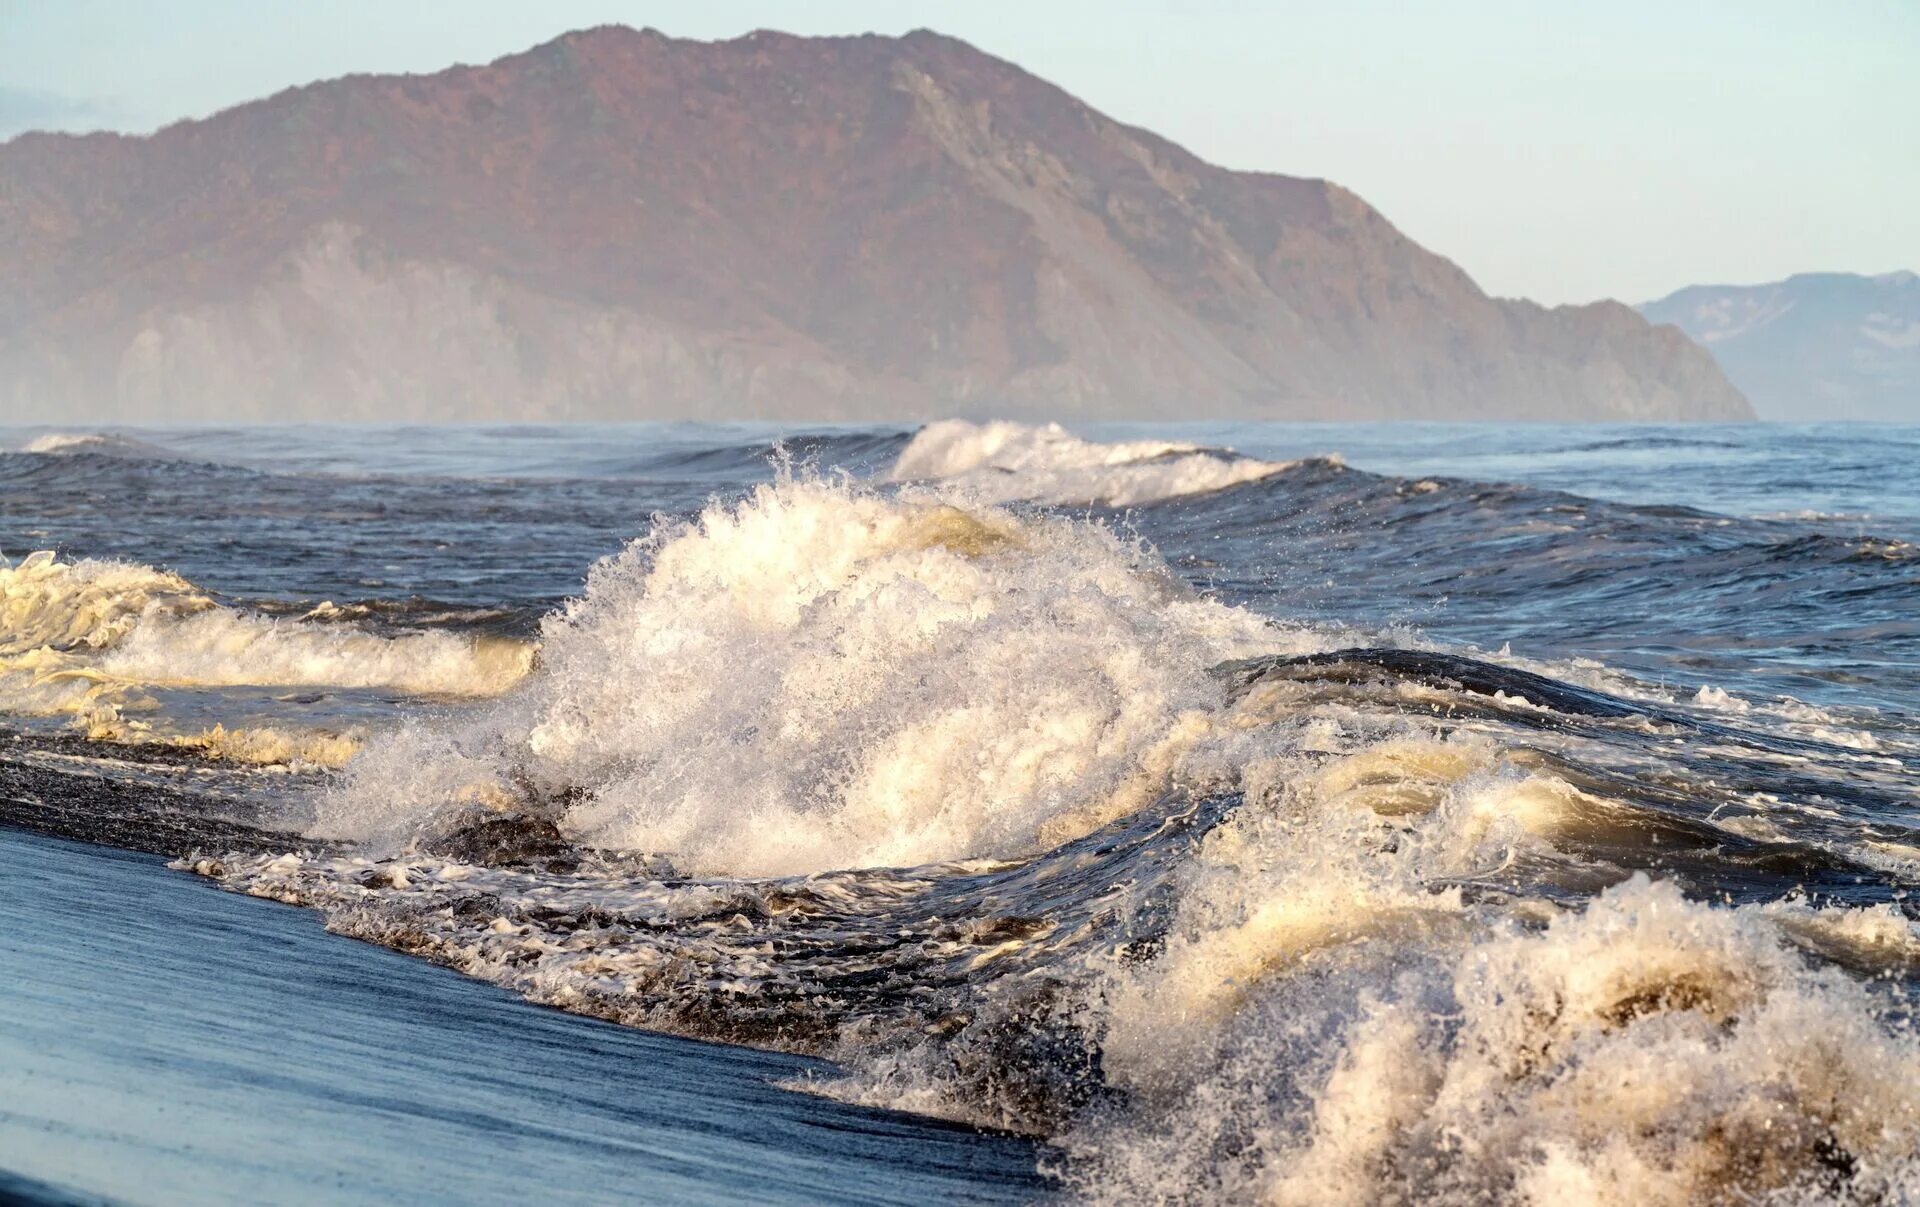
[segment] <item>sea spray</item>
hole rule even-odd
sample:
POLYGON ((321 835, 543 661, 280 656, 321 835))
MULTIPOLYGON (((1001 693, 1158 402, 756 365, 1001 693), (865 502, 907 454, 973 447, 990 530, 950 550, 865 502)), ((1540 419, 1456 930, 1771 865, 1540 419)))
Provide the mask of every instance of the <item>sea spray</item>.
POLYGON ((668 523, 591 572, 585 594, 543 625, 540 667, 519 692, 460 736, 414 727, 368 753, 321 814, 334 836, 402 835, 418 816, 480 799, 562 804, 559 819, 570 836, 595 846, 669 852, 686 869, 722 875, 775 875, 1030 855, 1141 807, 1164 789, 1210 724, 1220 693, 1208 669, 1228 657, 1319 645, 1319 638, 1201 598, 1172 577, 1152 554, 1097 526, 879 494, 847 484, 789 480, 760 487, 740 504, 715 504, 690 523, 668 523))
MULTIPOLYGON (((539 1001, 625 1023, 830 1057, 806 1089, 1050 1137, 1066 1191, 1103 1201, 1901 1201, 1915 1196, 1910 1003, 1920 945, 1902 896, 1919 874, 1904 636, 1915 590, 1897 538, 1784 521, 1644 504, 1724 480, 1663 481, 1626 456, 1614 500, 1443 475, 1487 464, 1407 446, 1405 479, 1322 460, 1267 460, 1172 437, 1099 444, 1045 426, 944 424, 798 440, 802 462, 900 457, 871 485, 764 480, 766 440, 751 433, 566 435, 447 434, 454 456, 372 464, 318 434, 195 434, 186 460, 94 447, 0 455, 0 488, 34 544, 120 552, 133 561, 37 559, 7 629, 10 817, 178 853, 233 888, 317 907, 333 929, 440 961, 539 1001), (28 693, 54 714, 115 745, 35 729, 28 693), (642 542, 577 579, 655 508, 668 513, 642 542), (101 503, 134 491, 149 502, 136 516, 101 503), (352 757, 343 776, 288 772, 352 757)), ((1475 433, 1498 453, 1561 441, 1586 482, 1585 435, 1475 433)), ((1382 433, 1315 430, 1310 441, 1378 447, 1382 433)), ((1725 436, 1765 458, 1777 438, 1725 436)))
POLYGON ((1897 999, 1824 961, 1881 974, 1912 960, 1920 935, 1887 907, 1701 903, 1628 867, 1765 854, 1738 826, 1630 786, 1616 768, 1645 764, 1652 784, 1695 757, 1738 779, 1741 761, 1855 768, 1851 749, 1701 721, 1653 697, 1636 701, 1437 651, 1329 651, 1334 634, 1275 624, 1179 587, 1152 551, 1095 524, 954 502, 966 492, 880 494, 854 485, 785 479, 656 530, 592 571, 585 593, 544 625, 540 666, 509 696, 461 722, 418 723, 372 745, 322 806, 320 832, 364 840, 352 854, 199 860, 199 869, 245 891, 322 908, 334 929, 429 956, 553 1005, 651 1027, 827 1055, 844 1070, 810 1089, 1055 1137, 1075 1195, 1097 1201, 1688 1201, 1898 1197, 1914 1184, 1920 1055, 1897 999))
POLYGON ((143 565, 94 559, 64 560, 42 550, 0 569, 0 707, 15 715, 69 717, 77 730, 99 741, 146 741, 201 748, 218 757, 250 761, 342 762, 358 741, 333 728, 305 735, 270 726, 253 732, 222 726, 181 728, 157 712, 156 690, 246 687, 388 689, 419 695, 482 697, 500 694, 525 674, 533 656, 530 645, 507 638, 428 631, 377 633, 355 627, 270 617, 231 607, 177 574, 143 565))
POLYGON ((1266 462, 1230 451, 1184 443, 1150 440, 1115 443, 1091 442, 1075 437, 1056 424, 1037 426, 1003 421, 982 424, 947 419, 924 426, 901 453, 890 474, 895 482, 936 482, 976 502, 1030 502, 1128 507, 1217 490, 1266 478, 1289 468, 1293 463, 1266 462))

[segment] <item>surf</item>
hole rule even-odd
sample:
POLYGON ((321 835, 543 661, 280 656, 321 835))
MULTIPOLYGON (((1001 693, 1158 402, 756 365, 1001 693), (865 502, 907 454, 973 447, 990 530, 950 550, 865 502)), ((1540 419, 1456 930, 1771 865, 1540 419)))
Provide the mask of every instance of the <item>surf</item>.
POLYGON ((344 761, 359 742, 336 733, 293 735, 270 728, 247 731, 218 726, 195 732, 170 729, 154 698, 156 689, 215 689, 239 687, 389 689, 413 695, 470 698, 498 695, 524 676, 532 661, 532 646, 510 639, 428 631, 382 634, 345 625, 276 618, 229 606, 177 574, 135 563, 91 559, 61 560, 53 551, 38 551, 14 563, 0 562, 0 707, 15 715, 65 717, 79 730, 101 740, 157 741, 199 748, 244 761, 344 761))
MULTIPOLYGON (((1208 440, 1089 440, 1049 426, 950 423, 782 445, 730 430, 663 451, 600 450, 601 463, 689 477, 593 490, 634 495, 628 526, 573 582, 535 604, 485 593, 516 575, 572 505, 578 484, 527 480, 497 552, 457 547, 495 485, 352 480, 431 516, 433 575, 391 580, 398 556, 370 541, 329 563, 334 581, 370 584, 366 598, 289 592, 234 598, 145 560, 34 556, 2 570, 1 707, 70 728, 16 737, 4 766, 35 824, 160 849, 228 889, 320 910, 333 930, 450 966, 531 1000, 632 1026, 826 1058, 798 1088, 1042 1138, 1054 1181, 1080 1200, 1664 1202, 1900 1198, 1915 1187, 1917 1048, 1907 1020, 1920 939, 1901 902, 1920 873, 1920 833, 1907 824, 1917 746, 1901 714, 1852 686, 1801 701, 1753 658, 1670 679, 1661 660, 1604 659, 1500 635, 1620 624, 1594 569, 1691 563, 1701 616, 1755 591, 1742 633, 1806 623, 1769 585, 1786 574, 1863 608, 1899 605, 1901 559, 1857 554, 1890 541, 1512 484, 1369 472, 1329 455, 1249 455, 1208 440), (1412 624, 1406 605, 1437 572, 1463 600, 1412 624)), ((166 483, 197 510, 214 472, 186 465, 166 483)), ((318 498, 331 480, 290 477, 318 498)))
POLYGON ((1101 521, 984 503, 966 473, 888 487, 792 474, 654 529, 590 571, 583 593, 542 624, 539 665, 495 704, 454 724, 414 723, 371 743, 318 805, 314 837, 351 842, 347 854, 198 857, 185 864, 238 890, 323 909, 336 929, 436 959, 549 1004, 642 1026, 830 1056, 844 1070, 815 1091, 1051 1137, 1065 1183, 1095 1202, 1224 1195, 1280 1202, 1513 1199, 1683 1202, 1737 1195, 1893 1195, 1914 1184, 1920 1056, 1900 998, 1856 977, 1894 975, 1920 953, 1920 936, 1891 902, 1779 904, 1824 856, 1842 885, 1873 856, 1836 826, 1828 853, 1741 824, 1756 814, 1631 789, 1620 762, 1689 777, 1761 774, 1783 756, 1839 785, 1865 772, 1859 753, 1722 699, 1590 687, 1414 641, 1280 622, 1189 588, 1150 547, 1101 521), (1681 890, 1717 878, 1744 897, 1715 904, 1681 890), (1764 872, 1791 851, 1799 872, 1764 872))

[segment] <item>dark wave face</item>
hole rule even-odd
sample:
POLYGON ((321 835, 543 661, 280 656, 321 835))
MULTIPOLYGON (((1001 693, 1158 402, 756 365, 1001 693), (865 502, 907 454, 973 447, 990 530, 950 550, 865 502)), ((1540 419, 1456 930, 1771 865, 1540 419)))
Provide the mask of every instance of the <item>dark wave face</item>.
POLYGON ((1050 1173, 1069 1196, 1102 1201, 1888 1202, 1920 1195, 1920 1046, 1908 1024, 1920 950, 1910 893, 1920 875, 1920 501, 1910 429, 1111 429, 1094 441, 1053 428, 944 422, 916 432, 718 428, 132 432, 101 441, 0 436, 2 531, 0 818, 170 855, 233 889, 324 910, 333 929, 439 961, 557 1007, 651 1028, 828 1057, 839 1071, 815 1091, 1044 1136, 1050 1173))
POLYGON ((663 430, 403 428, 370 432, 320 428, 180 430, 129 435, 25 431, 0 437, 0 507, 11 520, 0 554, 54 547, 71 557, 111 557, 167 566, 227 597, 264 603, 377 602, 412 596, 464 607, 523 609, 531 621, 578 590, 586 565, 620 548, 654 512, 692 513, 714 494, 769 479, 781 458, 799 466, 867 474, 889 463, 908 437, 898 432, 793 433, 712 425, 663 430), (25 453, 37 441, 54 451, 25 453))
POLYGON ((1408 622, 1429 634, 1494 648, 1510 643, 1542 655, 1584 656, 1661 681, 1719 685, 1876 708, 1896 708, 1920 689, 1920 547, 1901 537, 1911 524, 1734 517, 1671 504, 1622 504, 1532 486, 1481 483, 1445 477, 1402 479, 1312 460, 1243 487, 1139 509, 1130 520, 1187 574, 1248 605, 1335 622, 1381 625, 1408 622))

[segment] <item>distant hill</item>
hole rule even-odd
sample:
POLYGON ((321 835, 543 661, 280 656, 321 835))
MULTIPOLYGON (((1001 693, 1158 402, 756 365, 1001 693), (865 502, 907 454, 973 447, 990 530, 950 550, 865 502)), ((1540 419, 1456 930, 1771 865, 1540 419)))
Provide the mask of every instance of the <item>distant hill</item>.
POLYGON ((1640 308, 1651 321, 1675 325, 1709 349, 1764 419, 1841 419, 1920 422, 1920 275, 1904 271, 1873 276, 1833 273, 1800 274, 1780 282, 1751 286, 1693 286, 1640 308))
POLYGON ((1698 346, 1614 303, 1554 308, 1488 298, 1458 267, 1412 243, 1351 192, 1324 181, 1222 170, 1147 132, 1116 123, 1034 76, 943 35, 806 39, 767 32, 710 44, 607 26, 490 63, 415 77, 356 76, 296 89, 148 136, 26 134, 0 146, 0 405, 15 420, 92 418, 473 420, 679 417, 902 418, 962 411, 1071 418, 1220 416, 1678 420, 1750 418, 1748 405, 1698 346))

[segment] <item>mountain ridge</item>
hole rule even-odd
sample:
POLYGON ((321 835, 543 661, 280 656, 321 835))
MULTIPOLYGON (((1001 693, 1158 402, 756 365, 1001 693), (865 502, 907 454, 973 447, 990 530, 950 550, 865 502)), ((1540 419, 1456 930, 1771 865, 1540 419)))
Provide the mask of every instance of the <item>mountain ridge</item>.
POLYGON ((1217 168, 1152 132, 1113 121, 1050 83, 941 33, 809 39, 767 30, 716 43, 602 25, 482 64, 421 75, 354 75, 289 89, 143 136, 22 134, 0 145, 0 394, 18 415, 96 413, 102 418, 910 418, 950 412, 1082 417, 1579 418, 1749 418, 1745 402, 1695 346, 1614 303, 1552 308, 1488 298, 1457 265, 1414 244, 1357 196, 1333 182, 1217 168))
POLYGON ((1920 418, 1920 276, 1907 269, 1877 274, 1809 272, 1755 285, 1690 285, 1638 308, 1650 320, 1678 327, 1713 353, 1731 380, 1750 397, 1762 417, 1770 419, 1844 419, 1909 423, 1920 418))

